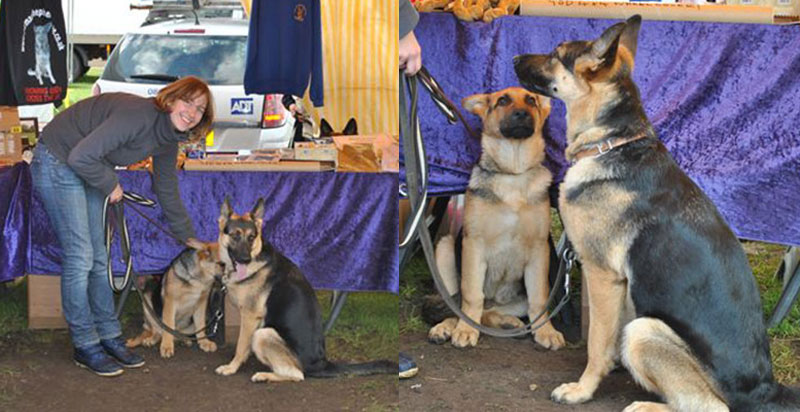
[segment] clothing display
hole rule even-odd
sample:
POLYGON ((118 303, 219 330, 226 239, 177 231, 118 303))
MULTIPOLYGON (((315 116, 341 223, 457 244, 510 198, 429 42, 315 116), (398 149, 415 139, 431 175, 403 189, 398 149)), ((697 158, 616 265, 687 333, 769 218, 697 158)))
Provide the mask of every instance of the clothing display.
POLYGON ((4 85, 0 90, 0 105, 14 106, 55 102, 59 103, 65 97, 68 83, 66 58, 67 54, 67 39, 61 0, 31 0, 29 1, 3 1, 0 5, 0 46, 0 84, 4 85))
POLYGON ((269 94, 279 93, 303 96, 310 82, 310 97, 314 105, 318 107, 323 105, 323 73, 320 13, 320 0, 254 0, 252 6, 248 39, 244 85, 246 93, 269 94))

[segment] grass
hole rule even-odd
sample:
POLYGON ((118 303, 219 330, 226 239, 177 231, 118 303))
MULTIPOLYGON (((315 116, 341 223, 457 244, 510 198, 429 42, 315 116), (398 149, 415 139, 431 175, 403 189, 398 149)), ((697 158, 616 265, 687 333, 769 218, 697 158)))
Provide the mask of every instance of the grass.
MULTIPOLYGON (((402 334, 417 332, 426 332, 430 326, 421 319, 420 310, 425 295, 436 293, 426 262, 420 251, 409 263, 400 277, 399 329, 402 334)), ((768 330, 775 377, 780 383, 796 385, 800 380, 800 303, 796 301, 789 315, 779 325, 768 330)), ((760 291, 765 319, 771 314, 782 292, 782 281, 773 277, 782 260, 786 247, 773 244, 745 241, 743 244, 760 291)), ((572 296, 577 302, 580 298, 580 271, 574 268, 571 274, 572 296)), ((553 211, 551 232, 556 240, 563 230, 557 214, 553 211)))

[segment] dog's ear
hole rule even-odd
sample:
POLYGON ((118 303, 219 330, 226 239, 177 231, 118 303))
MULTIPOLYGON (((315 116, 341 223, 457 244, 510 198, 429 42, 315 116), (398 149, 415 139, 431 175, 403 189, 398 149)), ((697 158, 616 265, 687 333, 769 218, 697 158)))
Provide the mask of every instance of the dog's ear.
POLYGON ((612 65, 615 59, 621 35, 626 26, 626 23, 618 23, 608 28, 592 45, 591 54, 595 61, 591 70, 596 70, 603 66, 612 65))
MULTIPOLYGON (((619 44, 630 52, 631 58, 633 60, 636 54, 638 41, 638 35, 641 25, 642 20, 640 15, 634 15, 626 21, 625 27, 621 35, 619 44)), ((632 70, 633 66, 633 61, 629 62, 632 70)))
POLYGON ((543 95, 537 94, 534 96, 538 99, 539 105, 541 108, 542 114, 545 119, 549 116, 551 109, 551 99, 548 97, 543 95))
POLYGON ((252 218, 257 221, 263 221, 265 210, 265 202, 263 198, 259 198, 250 213, 252 218))
POLYGON ((356 135, 358 134, 356 121, 354 118, 350 118, 345 127, 343 131, 343 135, 356 135))
POLYGON ((332 127, 329 124, 325 119, 321 119, 320 126, 320 136, 323 137, 328 137, 332 135, 333 131, 332 127))
POLYGON ((489 106, 489 95, 485 94, 475 94, 462 99, 462 105, 466 110, 483 118, 484 117, 489 106))
POLYGON ((226 195, 221 208, 220 215, 218 220, 220 227, 221 231, 225 224, 230 218, 233 212, 230 203, 229 197, 226 195))

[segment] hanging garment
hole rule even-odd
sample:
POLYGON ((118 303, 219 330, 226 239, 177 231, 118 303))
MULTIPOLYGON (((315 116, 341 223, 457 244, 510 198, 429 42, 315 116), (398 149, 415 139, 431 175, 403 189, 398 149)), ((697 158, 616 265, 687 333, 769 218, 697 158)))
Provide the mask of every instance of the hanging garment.
POLYGON ((310 96, 314 106, 323 106, 322 47, 321 43, 320 0, 253 0, 248 39, 244 85, 246 93, 270 94, 278 93, 302 96, 310 83, 310 96))
POLYGON ((0 92, 0 105, 22 105, 60 102, 65 97, 67 88, 67 70, 66 66, 67 40, 61 0, 7 1, 0 2, 0 42, 3 46, 0 53, 0 82, 3 86, 0 92))

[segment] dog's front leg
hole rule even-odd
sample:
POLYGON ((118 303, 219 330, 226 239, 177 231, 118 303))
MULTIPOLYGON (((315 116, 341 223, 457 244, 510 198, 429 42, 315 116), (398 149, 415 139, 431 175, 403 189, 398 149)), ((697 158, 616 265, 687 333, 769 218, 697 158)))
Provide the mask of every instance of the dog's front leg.
MULTIPOLYGON (((528 317, 532 321, 544 310, 549 294, 549 280, 548 276, 549 262, 549 246, 547 242, 543 241, 536 244, 532 250, 531 257, 524 270, 524 278, 528 302, 528 317)), ((559 349, 565 345, 565 340, 562 333, 556 330, 548 319, 540 328, 533 332, 534 340, 540 345, 551 350, 555 350, 559 349)), ((549 316, 545 311, 541 318, 537 319, 537 325, 549 316)))
MULTIPOLYGON (((487 266, 483 250, 484 246, 482 240, 474 237, 464 236, 462 249, 463 259, 463 272, 461 281, 462 307, 464 314, 477 323, 480 323, 483 311, 484 299, 483 289, 487 266)), ((451 336, 451 343, 457 347, 476 346, 479 336, 479 331, 460 319, 451 336)))
POLYGON ((617 345, 623 314, 626 291, 626 283, 622 277, 611 271, 598 268, 583 262, 584 278, 587 283, 587 287, 590 310, 590 320, 588 342, 588 361, 587 366, 578 382, 562 384, 552 392, 551 397, 556 402, 572 404, 585 402, 591 399, 600 382, 611 370, 614 366, 617 352, 617 345))
POLYGON ((238 337, 235 356, 230 363, 218 367, 215 371, 218 374, 227 376, 236 373, 240 366, 246 361, 250 354, 251 350, 251 342, 254 333, 260 326, 263 316, 253 311, 240 308, 241 318, 240 332, 238 337))
POLYGON ((210 291, 206 291, 200 298, 198 305, 193 314, 193 321, 196 330, 201 330, 197 334, 198 345, 204 352, 213 352, 217 350, 216 343, 208 339, 206 327, 206 315, 210 291))
MULTIPOLYGON (((162 313, 162 321, 165 327, 175 330, 176 305, 173 298, 165 298, 162 313)), ((172 334, 164 330, 162 334, 162 338, 160 346, 160 353, 163 358, 171 358, 174 354, 174 338, 172 334)))

